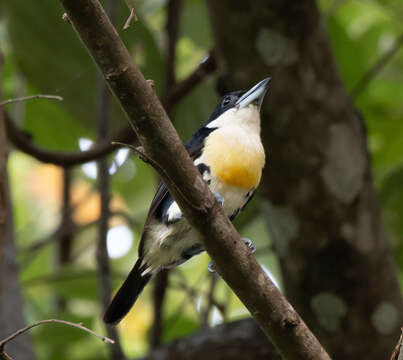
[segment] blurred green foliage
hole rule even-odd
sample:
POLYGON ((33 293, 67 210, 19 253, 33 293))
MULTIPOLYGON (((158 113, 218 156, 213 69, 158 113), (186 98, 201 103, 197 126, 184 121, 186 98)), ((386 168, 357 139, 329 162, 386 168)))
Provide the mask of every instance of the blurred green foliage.
MULTIPOLYGON (((17 122, 33 136, 35 143, 52 150, 77 149, 79 138, 95 138, 97 79, 97 70, 69 24, 60 20, 63 12, 57 0, 43 0, 40 5, 22 0, 5 0, 0 9, 0 44, 5 56, 2 89, 4 99, 38 93, 61 95, 64 101, 32 100, 7 107, 17 122)), ((23 285, 27 303, 26 312, 29 321, 52 317, 78 321, 103 333, 95 272, 95 252, 96 228, 90 226, 76 235, 73 250, 74 264, 62 267, 55 267, 55 241, 48 237, 60 220, 60 186, 52 193, 52 181, 60 185, 60 175, 43 171, 42 166, 24 154, 12 153, 9 164, 12 188, 23 285), (33 256, 28 247, 46 238, 50 242, 33 256), (68 302, 66 308, 59 312, 55 306, 55 296, 68 302), (36 186, 37 182, 45 188, 42 193, 36 186)), ((376 183, 387 229, 401 273, 403 268, 403 51, 399 51, 353 100, 365 118, 376 183)), ((348 91, 353 90, 365 74, 394 43, 403 32, 403 3, 399 0, 360 0, 355 1, 321 0, 320 5, 324 14, 341 75, 348 91)), ((159 94, 164 87, 164 67, 166 2, 162 0, 140 0, 135 2, 138 21, 125 31, 121 29, 128 16, 126 5, 121 0, 117 29, 147 78, 154 79, 159 94)), ((200 307, 204 307, 209 286, 209 277, 206 271, 208 257, 203 255, 179 267, 171 276, 172 287, 165 306, 164 341, 176 339, 200 327, 200 307), (182 281, 199 294, 193 298, 179 285, 182 281)), ((132 227, 135 243, 128 254, 112 262, 115 275, 113 279, 116 288, 135 260, 140 233, 157 181, 151 168, 132 155, 112 177, 112 190, 118 211, 126 211, 138 225, 132 227)), ((177 50, 176 70, 180 79, 191 72, 213 45, 205 3, 201 0, 187 0, 184 4, 177 50)), ((102 359, 108 356, 104 345, 74 329, 51 325, 33 330, 38 359, 102 359)), ((217 101, 213 79, 208 79, 183 99, 172 111, 172 118, 183 140, 189 137, 209 116, 217 101)), ((152 321, 149 288, 122 327, 123 343, 130 356, 141 355, 147 348, 148 331, 152 321)), ((262 220, 257 216, 256 200, 236 223, 243 234, 253 239, 260 250, 269 247, 268 235, 262 220)), ((217 302, 226 305, 226 319, 230 320, 246 314, 241 303, 219 279, 215 294, 217 302)), ((92 198, 95 181, 78 166, 74 172, 75 201, 84 203, 92 198)), ((276 258, 269 248, 259 254, 259 260, 281 282, 276 258)), ((119 129, 126 120, 115 103, 110 129, 119 129)), ((86 224, 92 219, 83 209, 80 220, 86 224)))

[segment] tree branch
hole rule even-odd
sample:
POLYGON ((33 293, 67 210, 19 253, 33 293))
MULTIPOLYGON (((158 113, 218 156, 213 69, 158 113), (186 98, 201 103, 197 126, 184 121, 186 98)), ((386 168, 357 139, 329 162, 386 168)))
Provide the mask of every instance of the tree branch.
POLYGON ((123 143, 136 143, 136 137, 127 125, 114 135, 104 140, 98 142, 88 150, 84 151, 50 151, 38 146, 33 143, 30 135, 20 130, 15 124, 8 112, 4 112, 5 116, 5 121, 8 138, 18 149, 44 163, 50 163, 61 166, 71 166, 81 164, 101 158, 107 155, 119 147, 111 143, 116 137, 123 143))
POLYGON ((105 337, 99 335, 93 331, 83 326, 82 323, 73 323, 68 321, 56 319, 45 319, 47 320, 42 320, 34 323, 21 329, 20 329, 6 338, 0 341, 0 359, 4 358, 5 359, 12 359, 4 352, 4 348, 6 344, 22 334, 26 332, 34 327, 44 324, 53 323, 57 323, 66 325, 74 327, 82 330, 87 332, 96 337, 104 342, 109 344, 113 344, 114 342, 111 338, 105 337))
MULTIPOLYGON (((112 142, 118 143, 131 144, 135 146, 139 144, 135 132, 131 131, 131 126, 127 125, 113 135, 103 140, 99 141, 88 150, 84 151, 49 151, 34 144, 30 135, 20 130, 15 124, 8 112, 4 111, 6 128, 8 137, 17 149, 45 163, 50 163, 66 167, 81 164, 101 158, 109 154, 118 147, 112 142)), ((180 100, 202 82, 205 78, 216 70, 216 65, 214 57, 211 52, 208 57, 198 65, 198 67, 186 78, 177 84, 172 88, 167 96, 162 99, 162 103, 168 111, 180 100)))
POLYGON ((403 360, 403 354, 402 349, 403 349, 402 345, 403 339, 403 328, 401 328, 401 334, 397 343, 391 355, 390 360, 403 360))
POLYGON ((162 170, 160 175, 182 210, 187 219, 203 236, 204 245, 215 264, 219 273, 249 310, 254 318, 286 359, 330 359, 325 351, 303 321, 270 280, 245 245, 240 241, 240 237, 200 175, 190 158, 156 95, 132 61, 131 57, 98 1, 92 0, 60 0, 80 37, 95 61, 135 127, 137 135, 147 155, 157 163, 162 170))
POLYGON ((60 96, 54 95, 41 94, 38 94, 34 95, 26 96, 10 99, 0 102, 0 106, 2 106, 17 102, 19 102, 34 99, 48 99, 61 101, 64 99, 60 96))
POLYGON ((130 12, 129 16, 124 25, 123 30, 127 30, 130 26, 132 21, 134 20, 136 23, 138 20, 138 19, 134 9, 134 7, 130 2, 130 0, 125 0, 125 2, 130 12))

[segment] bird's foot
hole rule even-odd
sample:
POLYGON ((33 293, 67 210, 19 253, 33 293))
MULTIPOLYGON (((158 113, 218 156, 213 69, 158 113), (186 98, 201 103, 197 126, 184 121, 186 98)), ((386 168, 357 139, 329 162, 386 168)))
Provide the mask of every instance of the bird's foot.
MULTIPOLYGON (((256 252, 256 247, 252 242, 250 239, 246 238, 241 238, 241 240, 250 250, 251 254, 252 254, 256 252)), ((208 265, 208 271, 213 273, 216 272, 216 268, 214 262, 212 261, 210 261, 208 265)))
POLYGON ((216 271, 215 265, 213 261, 210 261, 208 265, 208 271, 212 273, 215 273, 216 271))
POLYGON ((213 192, 214 195, 218 203, 222 206, 224 205, 224 198, 217 192, 213 192))
POLYGON ((250 250, 252 254, 256 252, 256 247, 252 242, 250 239, 246 238, 241 238, 242 242, 244 242, 244 243, 250 250))

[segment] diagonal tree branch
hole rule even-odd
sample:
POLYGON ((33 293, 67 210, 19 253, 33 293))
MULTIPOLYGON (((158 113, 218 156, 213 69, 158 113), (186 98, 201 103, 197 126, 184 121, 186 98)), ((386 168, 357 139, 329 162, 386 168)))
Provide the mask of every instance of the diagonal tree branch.
POLYGON ((190 223, 203 235, 205 247, 212 258, 220 274, 249 310, 266 335, 270 338, 283 356, 288 359, 331 359, 303 321, 270 280, 255 259, 241 241, 239 235, 201 177, 182 144, 165 111, 154 92, 132 61, 131 57, 98 1, 94 0, 60 0, 76 30, 133 124, 140 142, 149 158, 158 164, 159 173, 190 223))

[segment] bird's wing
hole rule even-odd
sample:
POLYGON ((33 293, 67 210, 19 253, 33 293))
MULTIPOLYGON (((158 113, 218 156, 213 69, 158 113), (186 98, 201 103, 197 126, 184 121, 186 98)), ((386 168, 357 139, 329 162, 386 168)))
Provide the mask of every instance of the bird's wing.
MULTIPOLYGON (((162 215, 162 211, 165 204, 170 203, 174 201, 166 186, 163 182, 160 182, 156 192, 150 206, 139 247, 139 252, 140 258, 143 253, 144 239, 144 235, 148 225, 153 217, 162 215)), ((194 160, 199 157, 202 151, 204 145, 204 141, 209 134, 217 128, 202 127, 185 143, 185 147, 189 154, 193 161, 194 160)))

